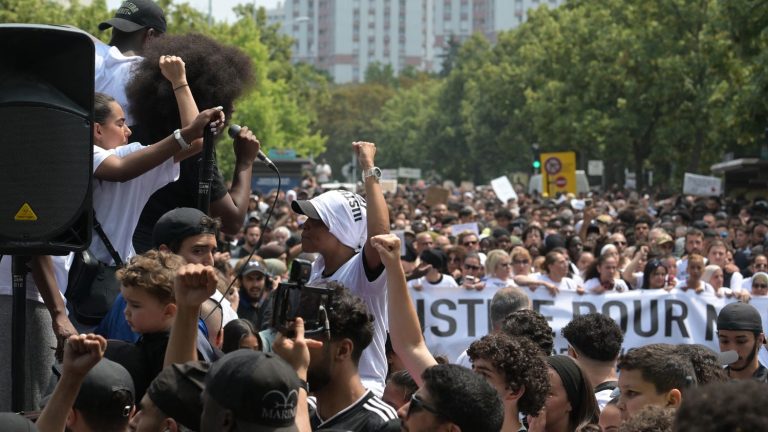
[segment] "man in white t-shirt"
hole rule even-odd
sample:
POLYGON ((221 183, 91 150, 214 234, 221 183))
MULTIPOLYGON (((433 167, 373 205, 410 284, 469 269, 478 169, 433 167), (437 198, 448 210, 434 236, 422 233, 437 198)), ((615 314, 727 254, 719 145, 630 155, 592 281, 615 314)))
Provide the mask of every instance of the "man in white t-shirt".
POLYGON ((387 368, 385 345, 387 327, 386 277, 379 254, 369 243, 371 236, 389 233, 389 218, 387 208, 379 182, 381 170, 374 166, 375 144, 366 142, 355 142, 353 146, 362 169, 366 199, 354 193, 340 190, 330 191, 309 200, 292 201, 293 211, 307 216, 302 233, 302 247, 304 252, 319 253, 319 258, 313 263, 309 286, 336 280, 364 300, 369 312, 375 317, 373 342, 363 352, 359 367, 360 376, 364 385, 378 395, 383 393, 387 368))
POLYGON ((154 38, 159 37, 166 32, 166 22, 163 10, 152 0, 131 0, 123 2, 116 12, 113 18, 99 24, 98 29, 103 31, 111 27, 113 30, 109 45, 95 40, 95 91, 107 94, 115 98, 124 110, 126 117, 126 125, 131 126, 135 125, 131 116, 130 105, 125 93, 125 87, 131 77, 133 66, 142 60, 141 53, 146 43, 154 38))

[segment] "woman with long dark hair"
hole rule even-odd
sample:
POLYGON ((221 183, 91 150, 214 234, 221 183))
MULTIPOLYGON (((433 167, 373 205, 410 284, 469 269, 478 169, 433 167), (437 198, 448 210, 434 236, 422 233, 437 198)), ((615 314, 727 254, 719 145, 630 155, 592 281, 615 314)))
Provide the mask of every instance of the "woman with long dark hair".
POLYGON ((646 263, 642 276, 642 280, 638 280, 639 289, 664 289, 668 291, 675 287, 671 282, 673 280, 668 276, 668 271, 661 259, 653 258, 646 263))
POLYGON ((551 385, 551 390, 544 409, 537 417, 528 416, 529 432, 571 432, 591 429, 591 425, 598 425, 600 413, 591 383, 578 365, 571 357, 563 355, 546 357, 551 385))

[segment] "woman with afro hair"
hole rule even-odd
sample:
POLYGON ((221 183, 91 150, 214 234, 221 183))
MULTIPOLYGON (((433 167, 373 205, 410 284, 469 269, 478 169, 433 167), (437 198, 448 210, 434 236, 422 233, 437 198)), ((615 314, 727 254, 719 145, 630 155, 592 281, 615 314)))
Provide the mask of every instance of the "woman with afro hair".
MULTIPOLYGON (((194 94, 198 109, 207 106, 222 106, 227 119, 231 117, 235 100, 240 97, 253 81, 252 61, 244 52, 234 47, 224 45, 206 36, 198 34, 180 35, 169 35, 149 41, 143 52, 144 58, 136 67, 132 78, 126 86, 127 95, 135 121, 134 134, 143 142, 153 142, 166 131, 176 129, 181 121, 174 99, 175 88, 167 85, 158 66, 158 59, 165 55, 182 57, 186 63, 186 86, 177 91, 189 90, 194 94)), ((210 216, 221 218, 223 231, 234 235, 242 226, 248 206, 251 190, 252 165, 258 154, 260 143, 249 129, 244 126, 234 140, 235 170, 231 187, 228 191, 223 178, 214 163, 214 178, 211 188, 210 216)), ((134 235, 134 245, 139 252, 152 248, 151 235, 153 226, 164 213, 178 207, 196 207, 200 164, 203 157, 199 156, 182 161, 179 179, 156 192, 145 207, 134 235)))

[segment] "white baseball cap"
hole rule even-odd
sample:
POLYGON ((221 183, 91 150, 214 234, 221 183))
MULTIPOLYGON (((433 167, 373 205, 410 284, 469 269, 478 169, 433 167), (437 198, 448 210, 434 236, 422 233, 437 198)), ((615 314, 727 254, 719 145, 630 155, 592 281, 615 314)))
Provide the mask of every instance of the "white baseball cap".
POLYGON ((355 193, 343 190, 331 190, 309 200, 293 200, 291 206, 294 212, 305 215, 313 219, 320 220, 329 228, 329 232, 337 238, 340 242, 356 251, 361 250, 367 240, 367 203, 363 197, 355 193))

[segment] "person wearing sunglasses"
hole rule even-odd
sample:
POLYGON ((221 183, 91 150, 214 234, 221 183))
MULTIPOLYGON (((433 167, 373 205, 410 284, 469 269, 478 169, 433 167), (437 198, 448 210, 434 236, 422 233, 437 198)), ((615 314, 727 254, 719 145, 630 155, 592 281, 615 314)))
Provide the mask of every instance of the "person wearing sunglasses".
POLYGON ((508 253, 500 249, 496 249, 489 252, 485 264, 486 277, 485 282, 486 287, 494 289, 499 289, 508 286, 516 286, 512 276, 512 263, 508 253))
POLYGON ((482 264, 484 264, 486 259, 486 254, 482 252, 481 253, 480 242, 478 235, 475 232, 467 230, 459 234, 457 240, 457 244, 462 246, 469 252, 473 252, 477 254, 480 258, 482 264))
POLYGON ((391 341, 393 349, 403 362, 406 369, 420 388, 397 412, 401 425, 401 430, 417 432, 429 430, 495 432, 500 430, 503 422, 503 408, 495 389, 479 376, 462 366, 450 364, 438 365, 426 345, 420 329, 418 317, 407 287, 403 270, 399 260, 400 239, 393 235, 379 235, 371 238, 371 243, 380 256, 386 268, 389 290, 387 299, 391 341))
POLYGON ((763 272, 759 272, 752 276, 751 281, 751 295, 757 297, 763 297, 768 296, 768 273, 763 272))
POLYGON ((460 285, 469 290, 469 289, 482 290, 485 286, 485 282, 482 280, 484 276, 484 268, 481 264, 480 258, 478 254, 471 252, 465 256, 461 270, 461 278, 457 281, 460 285))
POLYGON ((401 421, 401 430, 411 432, 428 431, 453 431, 496 432, 501 429, 504 419, 503 407, 496 390, 479 375, 461 366, 450 364, 432 366, 424 371, 421 377, 423 382, 422 387, 412 395, 410 401, 397 411, 401 421))

